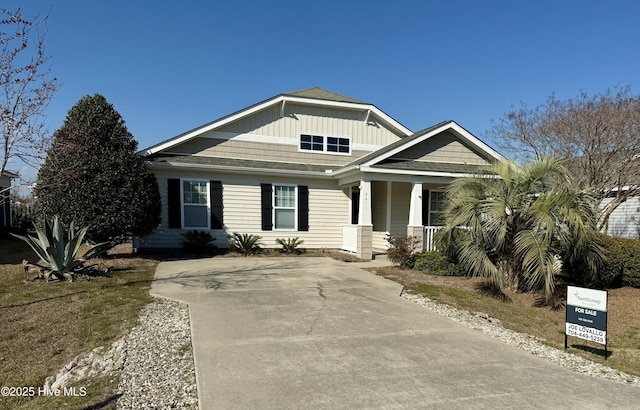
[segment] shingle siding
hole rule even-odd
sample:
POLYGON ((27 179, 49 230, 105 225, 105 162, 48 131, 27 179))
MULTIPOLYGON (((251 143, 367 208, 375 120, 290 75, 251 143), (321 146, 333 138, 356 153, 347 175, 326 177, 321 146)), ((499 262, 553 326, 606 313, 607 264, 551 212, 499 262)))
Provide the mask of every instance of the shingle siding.
POLYGON ((490 163, 479 154, 463 143, 453 134, 447 131, 432 137, 393 156, 393 159, 455 163, 460 163, 480 165, 485 165, 490 163))

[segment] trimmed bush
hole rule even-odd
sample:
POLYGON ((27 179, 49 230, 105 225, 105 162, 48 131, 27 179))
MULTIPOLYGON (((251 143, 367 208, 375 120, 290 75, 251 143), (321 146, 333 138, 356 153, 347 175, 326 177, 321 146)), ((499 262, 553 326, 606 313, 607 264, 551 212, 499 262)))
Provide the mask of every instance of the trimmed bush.
POLYGON ((414 263, 414 253, 420 244, 420 238, 404 235, 394 236, 388 235, 386 239, 389 245, 389 246, 386 252, 388 259, 396 265, 404 269, 412 268, 414 263))
POLYGON ((598 243, 604 250, 604 254, 606 257, 601 265, 593 275, 588 274, 589 270, 580 265, 572 265, 565 262, 564 269, 565 271, 575 283, 589 287, 604 289, 625 286, 640 287, 640 240, 623 238, 614 238, 600 233, 597 239, 598 243))
POLYGON ((430 251, 428 252, 423 252, 415 255, 414 269, 426 271, 430 274, 444 276, 465 276, 466 272, 462 267, 449 259, 448 257, 437 251, 430 251))
POLYGON ((612 284, 613 286, 621 284, 625 286, 640 287, 640 240, 635 239, 617 238, 608 237, 603 235, 603 243, 608 260, 600 275, 606 278, 612 277, 616 279, 612 284))

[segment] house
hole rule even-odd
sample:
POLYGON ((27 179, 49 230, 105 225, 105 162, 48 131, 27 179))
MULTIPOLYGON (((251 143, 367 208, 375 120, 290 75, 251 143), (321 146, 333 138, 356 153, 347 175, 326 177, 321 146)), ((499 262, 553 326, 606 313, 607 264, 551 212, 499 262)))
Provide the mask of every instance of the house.
POLYGON ((11 211, 11 207, 10 192, 12 180, 13 179, 19 176, 9 171, 3 171, 0 177, 0 231, 6 230, 12 226, 11 211))
MULTIPOLYGON (((640 196, 632 196, 618 206, 610 215, 607 228, 605 233, 613 237, 635 239, 640 239, 640 196)), ((603 208, 614 199, 614 193, 601 202, 600 207, 603 208)))
POLYGON ((134 246, 140 250, 179 247, 186 230, 207 230, 215 237, 217 246, 225 247, 232 231, 260 235, 265 246, 276 247, 276 238, 300 238, 306 248, 344 249, 364 259, 371 259, 373 251, 386 249, 386 234, 426 237, 426 247, 437 224, 442 202, 442 190, 456 178, 474 173, 493 161, 501 159, 501 155, 452 120, 443 122, 414 133, 372 104, 315 87, 276 96, 150 147, 141 151, 157 178, 162 200, 162 224, 153 234, 135 240, 134 246))

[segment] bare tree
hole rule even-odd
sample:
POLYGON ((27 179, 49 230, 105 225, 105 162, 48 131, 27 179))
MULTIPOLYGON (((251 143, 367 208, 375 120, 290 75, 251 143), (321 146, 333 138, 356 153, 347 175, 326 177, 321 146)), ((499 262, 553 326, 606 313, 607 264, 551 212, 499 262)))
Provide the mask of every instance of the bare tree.
POLYGON ((488 134, 505 153, 519 160, 531 160, 548 154, 566 160, 566 164, 578 180, 600 201, 603 206, 598 228, 606 230, 611 213, 629 198, 640 195, 640 97, 632 95, 629 86, 592 95, 582 92, 575 99, 559 100, 552 94, 546 103, 532 109, 521 103, 520 107, 515 107, 495 123, 488 134))
POLYGON ((42 160, 50 142, 46 134, 43 113, 59 84, 56 78, 50 78, 49 58, 45 52, 45 44, 47 16, 43 17, 37 15, 31 19, 23 18, 22 8, 12 11, 0 7, 0 124, 2 135, 0 142, 0 176, 4 171, 11 160, 35 166, 42 160))

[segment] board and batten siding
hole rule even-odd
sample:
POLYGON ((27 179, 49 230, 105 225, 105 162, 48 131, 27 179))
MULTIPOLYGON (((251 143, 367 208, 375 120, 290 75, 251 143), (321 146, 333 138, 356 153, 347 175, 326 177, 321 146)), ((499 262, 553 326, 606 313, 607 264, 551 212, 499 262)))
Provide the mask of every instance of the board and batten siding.
POLYGON ((162 204, 162 225, 151 235, 137 240, 137 244, 140 249, 151 248, 179 248, 183 238, 181 234, 188 229, 168 229, 167 182, 169 178, 191 178, 221 181, 223 188, 223 215, 225 230, 210 230, 216 239, 213 244, 221 248, 227 247, 228 236, 234 232, 254 234, 262 237, 262 242, 265 247, 271 248, 278 247, 275 241, 278 238, 298 238, 304 241, 303 248, 340 248, 342 243, 342 225, 349 223, 349 199, 333 180, 278 178, 269 177, 243 176, 230 174, 197 172, 169 173, 163 170, 155 170, 160 191, 162 204), (261 200, 260 183, 305 185, 309 187, 309 232, 279 230, 261 231, 261 200))
POLYGON ((288 137, 298 139, 300 134, 313 134, 327 136, 348 137, 352 138, 352 144, 369 144, 379 146, 385 146, 399 139, 401 135, 395 133, 381 124, 365 123, 366 111, 357 111, 345 109, 337 109, 315 106, 309 106, 292 103, 286 103, 283 115, 279 104, 240 119, 222 127, 215 131, 271 136, 288 137))
MULTIPOLYGON (((606 233, 613 237, 637 239, 640 239, 640 197, 632 197, 617 207, 610 216, 608 229, 606 233)), ((612 198, 607 198, 602 201, 601 207, 604 206, 612 200, 612 198)))
POLYGON ((453 133, 446 131, 425 140, 394 155, 392 159, 424 161, 471 164, 476 165, 484 165, 489 164, 488 160, 459 140, 453 133))

